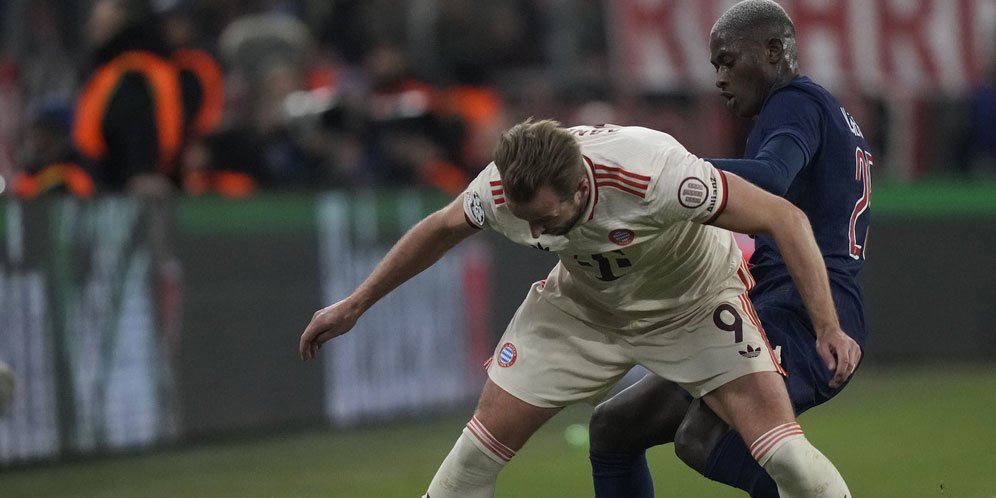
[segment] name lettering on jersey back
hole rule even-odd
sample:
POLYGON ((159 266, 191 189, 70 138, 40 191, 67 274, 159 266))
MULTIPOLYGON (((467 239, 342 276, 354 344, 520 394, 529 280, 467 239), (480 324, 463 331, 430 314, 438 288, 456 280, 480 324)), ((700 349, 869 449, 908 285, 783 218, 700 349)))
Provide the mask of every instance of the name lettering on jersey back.
POLYGON ((842 107, 839 108, 842 114, 846 124, 851 132, 857 137, 864 138, 862 133, 855 119, 842 107))
POLYGON ((608 128, 603 125, 597 125, 592 127, 582 129, 576 128, 569 129, 570 133, 577 136, 596 135, 604 133, 612 133, 620 131, 618 128, 608 128))

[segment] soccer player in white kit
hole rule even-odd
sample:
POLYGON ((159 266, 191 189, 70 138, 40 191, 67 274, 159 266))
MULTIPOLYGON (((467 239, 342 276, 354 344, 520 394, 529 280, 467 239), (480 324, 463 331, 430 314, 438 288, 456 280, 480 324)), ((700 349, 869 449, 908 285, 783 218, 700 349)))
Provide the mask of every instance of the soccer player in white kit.
MULTIPOLYGON (((453 203, 419 222, 396 244, 376 269, 348 298, 316 312, 299 340, 302 359, 312 359, 323 343, 350 330, 365 310, 393 289, 432 264, 459 241, 483 229, 496 230, 514 242, 557 253, 560 260, 546 279, 534 284, 495 349, 477 410, 428 487, 426 498, 492 497, 499 472, 534 432, 563 407, 580 401, 596 401, 637 363, 699 397, 743 437, 757 459, 777 483, 782 497, 846 497, 851 495, 833 464, 806 440, 794 417, 778 364, 746 293, 753 282, 730 232, 770 233, 781 249, 813 320, 841 333, 821 257, 805 215, 782 198, 770 195, 690 154, 670 135, 645 128, 612 126, 562 128, 554 121, 525 121, 503 134, 492 162, 453 203)), ((857 351, 835 351, 840 361, 857 351)))

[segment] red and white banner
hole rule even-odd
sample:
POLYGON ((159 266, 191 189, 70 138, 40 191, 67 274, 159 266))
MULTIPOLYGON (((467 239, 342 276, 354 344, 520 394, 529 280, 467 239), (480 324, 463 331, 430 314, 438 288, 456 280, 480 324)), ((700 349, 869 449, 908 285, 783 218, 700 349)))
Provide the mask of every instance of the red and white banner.
MULTIPOLYGON (((796 23, 801 72, 832 89, 854 88, 870 93, 961 92, 977 82, 994 56, 996 16, 996 0, 778 0, 796 23)), ((709 61, 709 34, 714 21, 737 0, 614 0, 606 3, 611 13, 614 51, 620 83, 631 89, 665 91, 683 88, 712 89, 713 69, 709 61)))

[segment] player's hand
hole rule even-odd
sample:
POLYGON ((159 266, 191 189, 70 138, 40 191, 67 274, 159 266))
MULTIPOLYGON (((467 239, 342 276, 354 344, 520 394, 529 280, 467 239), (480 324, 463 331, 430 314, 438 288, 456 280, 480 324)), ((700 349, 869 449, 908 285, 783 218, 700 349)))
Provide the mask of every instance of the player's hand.
POLYGON ((324 343, 336 337, 344 334, 353 328, 361 313, 352 306, 348 300, 342 300, 315 313, 300 338, 299 350, 302 360, 306 361, 315 357, 318 351, 324 343))
POLYGON ((861 360, 862 353, 859 345, 840 329, 836 328, 818 335, 816 346, 818 353, 828 367, 834 374, 829 383, 830 388, 839 388, 851 376, 861 360))

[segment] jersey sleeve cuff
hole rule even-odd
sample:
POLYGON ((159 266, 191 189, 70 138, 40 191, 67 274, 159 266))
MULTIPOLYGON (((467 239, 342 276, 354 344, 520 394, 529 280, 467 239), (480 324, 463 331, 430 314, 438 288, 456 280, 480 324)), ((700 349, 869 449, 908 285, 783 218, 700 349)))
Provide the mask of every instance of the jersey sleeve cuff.
POLYGON ((465 211, 464 214, 464 218, 468 225, 475 229, 479 230, 483 230, 483 227, 481 226, 476 225, 470 217, 465 211))
POLYGON ((715 211, 704 223, 707 224, 712 224, 725 209, 728 197, 727 179, 725 173, 721 170, 717 168, 714 168, 719 177, 721 188, 720 197, 721 197, 715 211))

